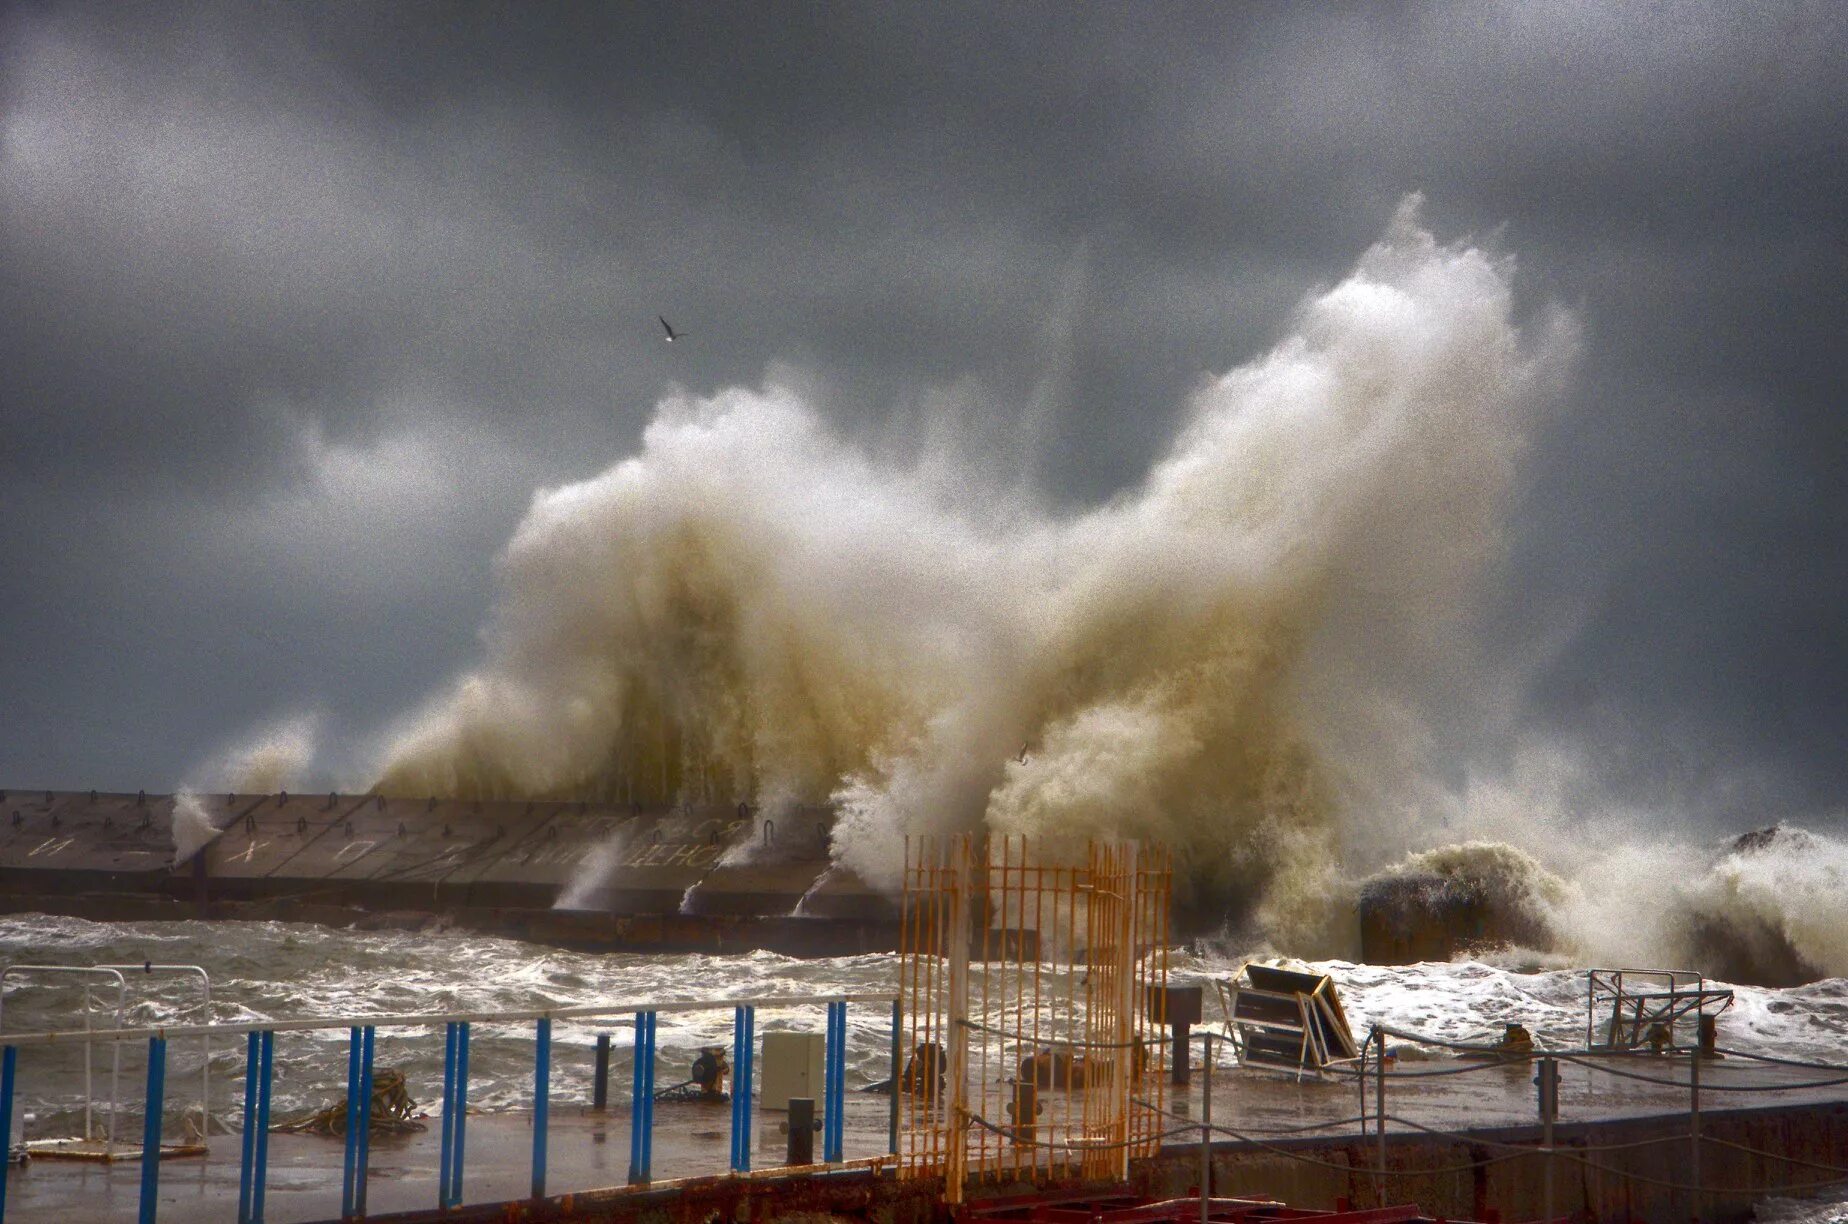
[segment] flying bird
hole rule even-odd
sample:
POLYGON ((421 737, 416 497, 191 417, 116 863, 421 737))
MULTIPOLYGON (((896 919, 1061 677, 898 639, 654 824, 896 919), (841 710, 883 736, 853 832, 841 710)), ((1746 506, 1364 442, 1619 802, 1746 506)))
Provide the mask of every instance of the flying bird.
POLYGON ((668 321, 663 316, 657 316, 666 334, 666 340, 669 344, 686 337, 688 333, 676 331, 668 321))
POLYGON ((1028 759, 1028 753, 1030 745, 1024 742, 1016 758, 1018 763, 1025 764, 1028 759))

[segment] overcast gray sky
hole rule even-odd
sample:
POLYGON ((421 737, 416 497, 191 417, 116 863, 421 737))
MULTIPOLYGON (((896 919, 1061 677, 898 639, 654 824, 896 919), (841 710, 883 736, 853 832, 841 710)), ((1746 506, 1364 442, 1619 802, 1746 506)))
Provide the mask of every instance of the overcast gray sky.
POLYGON ((1583 751, 1613 792, 1725 822, 1841 814, 1848 781, 1848 344, 1848 5, 1522 3, 1517 5, 42 5, 0 6, 0 785, 169 789, 254 725, 319 710, 333 768, 477 657, 494 562, 536 487, 588 476, 631 451, 663 391, 759 383, 771 368, 804 385, 844 433, 882 438, 946 392, 1005 416, 1051 400, 1032 468, 1054 504, 1089 506, 1140 480, 1200 378, 1262 353, 1307 294, 1339 278, 1413 190, 1439 236, 1488 235, 1518 258, 1524 310, 1558 302, 1578 314, 1586 340, 1566 401, 1534 441, 1489 630, 1492 646, 1521 661, 1519 727, 1583 751), (686 345, 661 344, 656 313, 695 333, 686 345))

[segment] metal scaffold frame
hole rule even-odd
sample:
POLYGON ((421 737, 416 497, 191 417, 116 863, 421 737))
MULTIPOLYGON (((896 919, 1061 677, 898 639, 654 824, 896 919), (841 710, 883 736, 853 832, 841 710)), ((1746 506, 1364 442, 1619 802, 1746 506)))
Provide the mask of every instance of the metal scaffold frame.
POLYGON ((1124 1179, 1132 1158, 1155 1153, 1162 1137, 1165 1102, 1167 945, 1171 866, 1166 852, 1127 841, 1044 848, 1023 837, 962 836, 908 842, 905 865, 900 987, 906 1060, 900 1083, 904 1115, 898 1168, 901 1177, 945 1177, 947 1201, 960 1202, 969 1180, 1014 1181, 1068 1177, 1124 1179))

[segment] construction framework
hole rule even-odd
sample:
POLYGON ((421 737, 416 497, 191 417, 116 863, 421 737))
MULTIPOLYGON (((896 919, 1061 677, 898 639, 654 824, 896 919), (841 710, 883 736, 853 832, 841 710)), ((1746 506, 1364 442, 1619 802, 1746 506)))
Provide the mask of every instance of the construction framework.
POLYGON ((1015 1182, 1067 1177, 1123 1179, 1131 1158, 1153 1154, 1160 1144, 1165 1104, 1167 942, 1172 867, 1166 851, 1132 842, 1037 845, 1022 837, 962 836, 908 841, 905 866, 900 994, 905 1068, 897 1087, 903 1097, 899 1176, 945 1178, 947 1202, 959 1203, 970 1180, 1015 1182))

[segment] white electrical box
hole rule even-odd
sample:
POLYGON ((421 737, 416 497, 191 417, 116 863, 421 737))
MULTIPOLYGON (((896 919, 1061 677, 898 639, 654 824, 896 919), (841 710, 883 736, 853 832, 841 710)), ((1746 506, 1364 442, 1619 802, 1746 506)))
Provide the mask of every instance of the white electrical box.
POLYGON ((815 1101, 817 1118, 821 1116, 823 1105, 825 1038, 822 1034, 795 1032, 768 1032, 763 1035, 759 1075, 760 1107, 769 1110, 787 1111, 790 1098, 808 1098, 815 1101))

